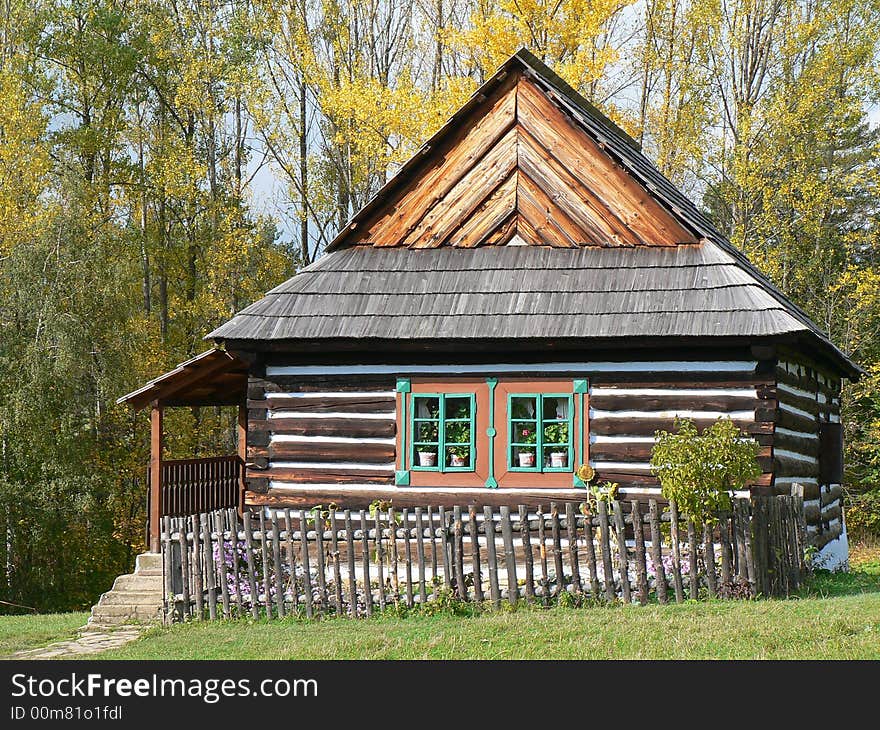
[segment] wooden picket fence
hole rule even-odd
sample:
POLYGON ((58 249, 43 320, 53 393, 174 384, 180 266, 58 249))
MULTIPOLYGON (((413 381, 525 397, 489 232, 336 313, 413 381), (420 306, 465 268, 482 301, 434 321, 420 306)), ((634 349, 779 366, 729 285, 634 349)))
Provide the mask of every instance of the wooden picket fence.
POLYGON ((486 507, 425 508, 322 512, 282 510, 238 513, 233 508, 164 520, 162 545, 167 620, 212 619, 238 616, 267 617, 335 615, 367 616, 391 606, 414 606, 449 596, 498 608, 505 602, 589 604, 595 602, 666 602, 709 597, 738 598, 787 595, 798 589, 804 574, 805 532, 802 497, 796 495, 735 499, 732 510, 701 529, 680 515, 674 503, 599 502, 594 514, 581 514, 575 503, 551 504, 546 512, 486 507))

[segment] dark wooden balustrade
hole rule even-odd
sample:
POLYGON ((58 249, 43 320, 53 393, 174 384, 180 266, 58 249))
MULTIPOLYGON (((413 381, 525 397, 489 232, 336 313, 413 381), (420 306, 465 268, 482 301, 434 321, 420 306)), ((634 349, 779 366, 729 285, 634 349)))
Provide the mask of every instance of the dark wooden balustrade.
MULTIPOLYGON (((243 467, 240 457, 236 455, 162 461, 162 471, 159 516, 184 516, 233 507, 239 508, 241 504, 243 467)), ((148 485, 150 482, 150 467, 148 467, 148 485)))

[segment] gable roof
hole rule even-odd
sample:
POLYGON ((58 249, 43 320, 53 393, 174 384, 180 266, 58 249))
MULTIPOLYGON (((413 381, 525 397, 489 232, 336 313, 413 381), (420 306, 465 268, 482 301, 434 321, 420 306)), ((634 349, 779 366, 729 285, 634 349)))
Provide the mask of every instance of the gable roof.
POLYGON ((527 50, 513 55, 398 172, 334 239, 327 254, 207 336, 219 340, 289 340, 352 338, 407 339, 415 337, 446 339, 547 337, 568 338, 684 336, 689 337, 769 336, 806 334, 816 339, 842 370, 852 376, 861 372, 803 312, 762 275, 640 151, 636 143, 527 50), (490 164, 478 164, 494 150, 490 164))

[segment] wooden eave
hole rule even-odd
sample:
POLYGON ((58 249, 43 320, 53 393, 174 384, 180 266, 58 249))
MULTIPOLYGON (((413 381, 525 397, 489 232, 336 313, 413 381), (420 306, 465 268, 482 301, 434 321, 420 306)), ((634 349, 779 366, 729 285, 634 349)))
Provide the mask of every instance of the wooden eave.
POLYGON ((153 403, 162 406, 181 406, 185 407, 208 406, 226 406, 239 405, 246 400, 248 368, 246 363, 231 353, 219 348, 214 348, 200 354, 152 380, 140 388, 118 399, 117 403, 124 403, 139 410, 153 403))

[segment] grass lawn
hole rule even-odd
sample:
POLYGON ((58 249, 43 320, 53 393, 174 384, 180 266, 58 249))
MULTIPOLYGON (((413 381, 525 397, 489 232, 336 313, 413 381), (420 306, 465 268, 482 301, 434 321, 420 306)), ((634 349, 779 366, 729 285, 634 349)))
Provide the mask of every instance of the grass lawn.
POLYGON ((449 615, 394 617, 386 615, 361 622, 344 619, 194 623, 150 630, 143 638, 100 656, 109 659, 499 659, 527 658, 558 659, 678 658, 683 659, 880 659, 880 551, 867 551, 849 574, 818 575, 800 598, 787 600, 697 602, 666 606, 619 606, 584 609, 523 609, 513 612, 462 617, 449 615))
POLYGON ((0 658, 20 650, 40 647, 55 641, 73 638, 76 629, 86 624, 89 614, 84 613, 72 613, 29 615, 0 616, 0 658))

